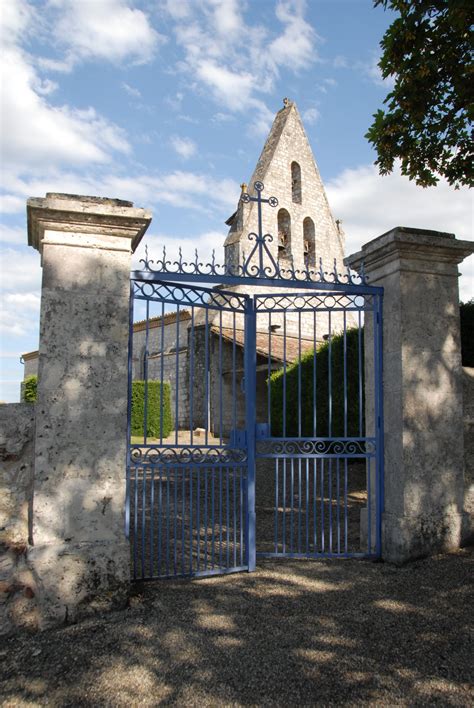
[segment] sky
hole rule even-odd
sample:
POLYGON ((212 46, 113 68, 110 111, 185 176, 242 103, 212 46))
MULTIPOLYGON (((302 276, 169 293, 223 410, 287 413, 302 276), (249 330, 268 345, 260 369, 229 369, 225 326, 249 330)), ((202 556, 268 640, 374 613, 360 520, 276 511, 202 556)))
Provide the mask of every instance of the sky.
MULTIPOLYGON (((397 172, 381 178, 373 164, 376 156, 364 136, 390 88, 390 80, 382 81, 378 68, 379 42, 395 15, 373 7, 371 0, 79 0, 0 0, 0 27, 2 56, 0 131, 1 146, 0 207, 1 290, 0 401, 18 401, 23 370, 19 355, 38 348, 41 270, 39 253, 27 245, 26 200, 53 191, 122 198, 153 211, 153 221, 133 261, 136 267, 146 242, 152 255, 166 243, 171 251, 181 244, 184 255, 197 247, 204 258, 215 247, 219 255, 227 230, 224 222, 236 208, 240 182, 249 180, 274 117, 286 96, 297 103, 336 219, 341 219, 346 233, 346 254, 359 250, 362 244, 398 225, 428 228, 455 233, 458 238, 472 239, 473 201, 466 188, 456 191, 443 181, 435 188, 421 189, 397 172)), ((473 256, 461 265, 461 300, 474 296, 474 260, 473 256)))

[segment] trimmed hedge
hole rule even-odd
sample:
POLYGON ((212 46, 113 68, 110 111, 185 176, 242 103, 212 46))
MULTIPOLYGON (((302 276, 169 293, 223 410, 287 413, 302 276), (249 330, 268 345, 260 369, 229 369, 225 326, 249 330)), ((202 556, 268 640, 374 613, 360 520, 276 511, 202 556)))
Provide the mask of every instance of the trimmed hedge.
MULTIPOLYGON (((167 437, 173 428, 171 412, 170 391, 170 383, 163 383, 162 390, 160 381, 149 380, 147 384, 147 436, 154 437, 160 437, 160 429, 162 424, 162 433, 163 437, 167 437), (160 414, 160 409, 161 389, 162 391, 162 409, 160 414)), ((135 436, 143 436, 144 428, 145 402, 145 381, 132 381, 131 431, 131 434, 135 436)))
MULTIPOLYGON (((298 385, 299 371, 301 367, 301 417, 303 437, 314 437, 314 411, 313 398, 314 376, 314 350, 302 356, 301 361, 288 366, 286 370, 286 436, 298 437, 298 385)), ((352 328, 346 331, 347 356, 346 360, 347 382, 347 436, 359 436, 359 328, 352 328)), ((344 338, 342 333, 331 337, 332 416, 331 437, 344 437, 344 338)), ((324 342, 316 351, 316 436, 321 437, 329 436, 329 388, 328 384, 329 366, 329 342, 324 342)), ((283 436, 283 398, 284 372, 282 368, 270 376, 271 396, 271 420, 272 436, 283 436)), ((362 434, 364 434, 365 421, 363 328, 360 335, 362 373, 362 434)))
POLYGON ((24 384, 24 398, 25 402, 36 402, 37 398, 37 383, 38 379, 37 375, 30 375, 25 379, 24 384))
POLYGON ((461 346, 462 364, 463 366, 474 367, 474 298, 467 302, 460 304, 460 316, 461 338, 461 346))

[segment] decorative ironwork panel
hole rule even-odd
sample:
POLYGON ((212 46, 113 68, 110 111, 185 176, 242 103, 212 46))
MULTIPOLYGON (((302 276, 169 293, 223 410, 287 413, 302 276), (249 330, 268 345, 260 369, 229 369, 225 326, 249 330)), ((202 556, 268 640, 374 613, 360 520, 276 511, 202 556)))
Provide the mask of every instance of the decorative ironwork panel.
POLYGON ((227 292, 223 290, 216 291, 201 287, 197 288, 190 285, 155 282, 145 282, 135 280, 133 284, 134 288, 134 298, 149 301, 154 300, 175 306, 180 305, 187 307, 192 306, 198 306, 202 308, 238 312, 244 312, 247 296, 239 293, 227 292))
POLYGON ((170 259, 164 245, 161 258, 154 260, 149 258, 147 250, 145 258, 140 261, 143 265, 143 273, 188 276, 203 276, 211 280, 222 278, 234 278, 236 283, 250 279, 275 280, 295 282, 305 282, 317 284, 352 285, 367 285, 367 279, 363 270, 358 274, 351 272, 348 267, 344 273, 339 273, 336 261, 332 270, 328 271, 323 269, 323 260, 319 258, 319 268, 294 268, 293 263, 288 267, 284 267, 274 258, 267 244, 273 243, 273 235, 264 234, 262 228, 262 205, 266 204, 274 208, 279 205, 276 197, 263 198, 264 184, 258 181, 253 184, 257 196, 252 196, 247 193, 241 194, 241 201, 245 203, 253 202, 257 203, 258 223, 258 233, 248 233, 249 252, 242 255, 242 262, 238 264, 217 264, 214 249, 209 263, 201 260, 196 249, 193 260, 184 260, 181 247, 178 251, 178 258, 174 260, 170 259))
POLYGON ((303 457, 348 457, 352 458, 367 457, 374 457, 376 450, 376 443, 375 438, 363 438, 359 439, 349 438, 318 439, 312 438, 281 439, 277 438, 270 438, 257 441, 256 453, 257 457, 277 457, 281 458, 288 457, 294 458, 303 457))
POLYGON ((208 467, 224 465, 244 465, 247 460, 247 450, 240 448, 209 446, 150 446, 146 447, 137 445, 130 448, 130 463, 137 466, 148 465, 166 465, 179 466, 200 465, 208 467))
POLYGON ((335 311, 369 311, 374 309, 374 296, 370 294, 349 294, 337 292, 333 293, 326 293, 287 293, 271 295, 257 295, 255 298, 257 312, 306 312, 321 311, 326 312, 330 310, 335 311))

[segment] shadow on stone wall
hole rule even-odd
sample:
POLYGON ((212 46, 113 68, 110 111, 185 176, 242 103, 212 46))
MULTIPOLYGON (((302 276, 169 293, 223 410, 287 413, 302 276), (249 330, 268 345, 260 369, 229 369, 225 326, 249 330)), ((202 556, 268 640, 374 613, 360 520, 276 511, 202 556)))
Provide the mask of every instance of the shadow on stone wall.
POLYGON ((34 404, 19 403, 0 405, 0 633, 8 632, 15 628, 18 619, 23 613, 23 608, 29 605, 33 594, 32 579, 26 564, 26 557, 28 545, 31 540, 31 509, 33 494, 35 411, 34 404))
POLYGON ((400 274, 403 320, 400 322, 400 306, 384 312, 385 428, 385 457, 386 465, 384 531, 386 555, 391 559, 404 556, 411 559, 459 547, 464 503, 464 459, 463 436, 462 381, 458 304, 454 298, 451 278, 422 273, 406 277, 400 274), (403 420, 402 428, 391 427, 401 416, 403 420), (402 390, 395 390, 393 382, 402 382, 402 390), (397 368, 404 373, 396 374, 397 368))

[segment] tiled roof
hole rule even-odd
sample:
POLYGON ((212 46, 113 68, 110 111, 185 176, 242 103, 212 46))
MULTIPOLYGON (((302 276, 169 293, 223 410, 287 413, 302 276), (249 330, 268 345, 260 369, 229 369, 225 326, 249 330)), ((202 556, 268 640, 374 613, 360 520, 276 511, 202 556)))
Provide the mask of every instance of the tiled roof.
MULTIPOLYGON (((286 336, 286 352, 284 338, 281 334, 271 333, 271 341, 270 343, 268 333, 257 332, 256 339, 256 353, 267 358, 269 357, 271 343, 271 359, 283 363, 292 363, 298 360, 300 352, 298 337, 286 336)), ((222 331, 222 337, 227 341, 234 342, 234 330, 231 328, 220 328, 216 326, 212 326, 211 331, 217 335, 222 331)), ((244 346, 244 330, 235 330, 235 339, 236 345, 243 349, 244 346)), ((301 339, 301 355, 314 348, 312 340, 301 339)))
MULTIPOLYGON (((163 320, 166 325, 171 324, 177 320, 177 312, 170 312, 165 314, 163 318, 161 316, 153 317, 148 320, 149 326, 150 329, 155 328, 160 326, 163 320)), ((146 329, 146 320, 140 320, 142 321, 135 322, 133 326, 133 331, 135 332, 142 331, 146 329)), ((179 315, 179 320, 187 320, 191 318, 191 316, 188 310, 180 310, 179 315)))
POLYGON ((38 357, 39 353, 38 349, 34 351, 22 354, 21 357, 24 361, 27 361, 32 360, 38 357))
MULTIPOLYGON (((299 341, 297 337, 286 335, 286 358, 285 355, 285 344, 283 336, 276 333, 271 333, 271 359, 283 363, 285 359, 287 363, 292 363, 298 360, 299 356, 299 341)), ((268 357, 270 349, 270 345, 268 333, 257 332, 256 339, 256 351, 260 356, 268 357)), ((244 330, 235 330, 235 337, 236 345, 243 349, 244 346, 244 330)), ((233 342, 234 338, 234 332, 232 328, 226 328, 222 327, 222 337, 227 341, 233 342)), ((301 339, 301 355, 313 348, 313 344, 312 340, 301 339)), ((170 324, 177 320, 177 312, 172 312, 164 315, 164 320, 165 324, 170 324)), ((149 328, 155 328, 161 325, 162 317, 155 317, 149 319, 149 328)), ((22 357, 25 361, 32 360, 38 357, 38 350, 22 354, 22 357)), ((146 320, 134 323, 134 332, 146 330, 146 320)), ((184 310, 180 312, 180 320, 189 320, 191 316, 188 310, 184 310)), ((211 331, 215 334, 219 334, 220 330, 219 326, 211 326, 211 331)))

